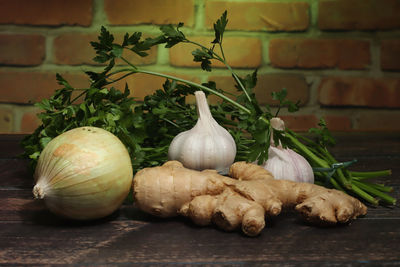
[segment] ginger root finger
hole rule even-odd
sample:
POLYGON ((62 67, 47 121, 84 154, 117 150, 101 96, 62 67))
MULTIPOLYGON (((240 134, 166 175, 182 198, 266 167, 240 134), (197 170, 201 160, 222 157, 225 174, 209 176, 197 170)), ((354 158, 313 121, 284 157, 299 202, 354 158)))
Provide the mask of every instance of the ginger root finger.
POLYGON ((224 191, 225 185, 216 171, 206 170, 201 172, 184 168, 180 162, 176 161, 168 161, 164 165, 151 168, 146 168, 139 171, 135 176, 133 182, 133 192, 134 202, 137 207, 142 210, 153 215, 161 217, 169 217, 176 216, 184 204, 190 202, 194 197, 202 195, 216 195, 224 191))
POLYGON ((195 224, 205 226, 213 223, 223 230, 228 231, 232 231, 241 227, 244 233, 250 236, 258 235, 265 226, 265 215, 264 208, 256 202, 247 199, 228 188, 226 188, 224 192, 219 195, 215 196, 206 195, 198 196, 188 203, 184 204, 179 213, 191 219, 195 224))
POLYGON ((274 179, 272 174, 268 171, 262 167, 258 165, 241 161, 240 162, 236 162, 232 164, 229 170, 229 176, 234 179, 243 180, 272 180, 274 179))
POLYGON ((217 196, 205 195, 195 197, 191 202, 185 203, 179 211, 179 214, 187 217, 191 218, 194 223, 198 225, 203 226, 209 225, 212 223, 212 219, 218 200, 217 196))
POLYGON ((256 202, 248 199, 229 188, 227 188, 218 198, 218 202, 215 208, 212 220, 219 228, 227 231, 231 231, 241 227, 245 234, 252 236, 258 235, 265 226, 265 213, 263 207, 256 202))
POLYGON ((331 189, 333 190, 327 190, 305 200, 296 206, 295 210, 299 212, 305 220, 315 223, 324 224, 328 224, 345 223, 367 213, 367 209, 366 206, 356 199, 351 197, 340 191, 331 189))
POLYGON ((328 189, 324 187, 308 183, 302 183, 285 180, 276 180, 268 178, 269 172, 265 170, 260 166, 249 163, 239 162, 233 164, 230 169, 230 173, 233 173, 236 179, 241 180, 234 185, 237 191, 248 196, 264 206, 268 212, 266 207, 275 201, 280 201, 284 207, 295 207, 295 210, 302 215, 305 220, 315 223, 322 224, 326 224, 345 223, 367 213, 367 207, 358 200, 340 191, 333 189, 328 189), (248 169, 248 171, 243 171, 243 169, 248 169), (255 179, 250 176, 255 175, 255 179))

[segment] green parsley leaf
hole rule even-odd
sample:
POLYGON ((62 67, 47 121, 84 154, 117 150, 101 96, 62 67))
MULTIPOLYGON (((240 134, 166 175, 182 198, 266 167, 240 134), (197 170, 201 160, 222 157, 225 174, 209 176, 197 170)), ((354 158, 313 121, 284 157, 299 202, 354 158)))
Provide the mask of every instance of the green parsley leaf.
POLYGON ((192 52, 192 54, 194 57, 194 61, 197 62, 201 62, 201 67, 202 69, 210 72, 211 70, 211 61, 209 60, 213 59, 213 56, 209 49, 207 50, 203 48, 201 49, 197 49, 192 52))
POLYGON ((217 22, 213 24, 213 26, 215 34, 215 38, 212 42, 212 43, 217 44, 217 43, 221 44, 222 43, 223 35, 225 31, 226 26, 228 22, 227 15, 227 11, 225 11, 222 15, 217 21, 217 22))
POLYGON ((300 101, 298 101, 295 103, 292 102, 286 99, 287 95, 287 90, 288 89, 284 88, 280 91, 271 93, 272 99, 278 101, 279 103, 277 111, 275 115, 275 117, 277 117, 281 108, 286 106, 289 112, 295 112, 299 110, 299 107, 300 101))

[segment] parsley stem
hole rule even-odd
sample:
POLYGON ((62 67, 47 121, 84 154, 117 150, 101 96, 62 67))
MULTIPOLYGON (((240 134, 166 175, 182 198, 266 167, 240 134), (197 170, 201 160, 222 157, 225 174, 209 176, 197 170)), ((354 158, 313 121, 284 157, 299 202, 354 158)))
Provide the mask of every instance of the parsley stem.
POLYGON ((166 74, 140 69, 133 65, 133 64, 123 57, 121 57, 121 59, 134 69, 130 70, 132 74, 135 73, 142 73, 157 76, 162 77, 180 82, 190 85, 203 90, 211 93, 215 95, 232 104, 248 114, 251 114, 251 111, 245 107, 241 105, 235 101, 224 95, 212 89, 200 84, 184 79, 173 76, 166 74))
POLYGON ((75 101, 81 97, 86 94, 87 90, 88 89, 84 89, 82 92, 70 101, 71 104, 75 102, 75 101))
POLYGON ((362 179, 375 178, 383 176, 387 176, 391 175, 391 170, 384 170, 380 171, 370 171, 366 172, 350 171, 350 173, 351 175, 359 178, 360 179, 362 179))
POLYGON ((355 181, 354 182, 357 186, 365 191, 378 197, 386 202, 387 202, 394 205, 396 203, 396 199, 395 199, 388 195, 382 192, 375 188, 361 182, 355 181))
POLYGON ((219 43, 219 45, 222 57, 225 62, 226 60, 225 55, 223 50, 222 43, 222 38, 219 43))
POLYGON ((285 136, 289 138, 294 145, 301 151, 305 154, 318 165, 321 167, 326 168, 330 168, 329 164, 324 160, 318 157, 313 153, 303 144, 296 138, 289 133, 287 132, 286 131, 285 136))
POLYGON ((195 87, 213 94, 219 97, 235 106, 245 112, 251 115, 251 111, 228 97, 214 90, 203 85, 198 84, 194 82, 173 76, 156 72, 139 69, 138 68, 130 71, 132 71, 132 73, 142 73, 157 76, 162 77, 180 82, 190 85, 195 87))
POLYGON ((375 205, 378 205, 379 203, 379 201, 368 193, 361 189, 361 188, 354 184, 352 184, 352 191, 367 201, 375 205))
POLYGON ((329 181, 336 189, 342 191, 342 192, 346 192, 344 188, 343 190, 343 187, 338 184, 334 178, 330 178, 329 181))
POLYGON ((120 69, 113 72, 108 73, 106 76, 106 78, 108 78, 116 74, 123 72, 131 71, 131 69, 129 68, 123 68, 125 69, 120 69))
POLYGON ((165 118, 160 118, 163 120, 167 122, 168 123, 169 123, 177 128, 182 128, 180 126, 172 121, 165 118))
POLYGON ((123 75, 120 77, 114 80, 110 78, 108 78, 112 81, 106 83, 108 84, 107 85, 117 82, 135 73, 126 73, 128 74, 123 75))
POLYGON ((363 181, 357 178, 358 177, 353 177, 353 180, 355 180, 359 182, 361 182, 366 185, 367 185, 376 189, 383 192, 393 192, 393 187, 389 186, 385 186, 384 184, 376 184, 368 182, 363 181))
POLYGON ((191 41, 187 39, 186 38, 186 42, 189 43, 196 45, 210 52, 214 57, 214 58, 224 64, 231 73, 233 77, 239 86, 246 96, 246 97, 251 104, 253 102, 247 91, 237 75, 233 70, 230 65, 226 62, 225 57, 221 43, 219 43, 219 45, 222 55, 222 57, 220 56, 211 49, 208 48, 196 42, 191 41))

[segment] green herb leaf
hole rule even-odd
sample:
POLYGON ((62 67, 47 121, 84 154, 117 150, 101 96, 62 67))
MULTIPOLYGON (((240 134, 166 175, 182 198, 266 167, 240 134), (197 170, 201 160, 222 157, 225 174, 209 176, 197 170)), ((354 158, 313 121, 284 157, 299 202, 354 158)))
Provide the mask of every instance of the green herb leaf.
POLYGON ((272 92, 271 95, 273 100, 279 101, 278 109, 275 115, 275 117, 277 117, 281 108, 286 106, 289 112, 295 112, 299 110, 299 107, 300 101, 298 101, 295 103, 286 99, 287 95, 287 90, 288 89, 284 88, 280 91, 276 92, 272 92))
POLYGON ((318 124, 319 128, 311 128, 309 129, 309 133, 315 134, 318 144, 322 146, 323 147, 334 146, 336 142, 332 135, 327 127, 327 125, 326 121, 322 118, 321 118, 318 124))
POLYGON ((211 61, 209 60, 213 59, 213 56, 211 52, 210 51, 203 48, 201 49, 197 49, 192 52, 192 54, 194 57, 194 61, 197 62, 201 62, 201 67, 202 69, 207 71, 211 71, 211 61))
POLYGON ((183 23, 179 23, 177 27, 175 29, 173 25, 164 25, 160 27, 160 29, 164 34, 164 35, 166 42, 166 48, 170 48, 186 39, 185 35, 178 29, 182 27, 183 27, 184 24, 183 23))
POLYGON ((225 11, 222 15, 217 21, 217 22, 213 24, 215 34, 215 38, 212 43, 217 44, 217 43, 221 44, 222 43, 223 35, 225 31, 226 26, 228 22, 227 15, 227 11, 225 11))

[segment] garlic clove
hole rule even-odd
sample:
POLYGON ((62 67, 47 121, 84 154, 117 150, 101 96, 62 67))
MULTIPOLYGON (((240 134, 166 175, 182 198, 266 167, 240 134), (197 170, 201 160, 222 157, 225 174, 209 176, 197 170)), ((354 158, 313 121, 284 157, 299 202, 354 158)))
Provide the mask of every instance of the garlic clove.
POLYGON ((191 129, 177 135, 172 141, 169 148, 168 155, 169 160, 178 160, 187 168, 198 170, 211 169, 215 169, 221 173, 227 173, 230 165, 233 163, 236 155, 236 145, 234 140, 227 130, 219 125, 212 116, 205 96, 204 92, 200 91, 196 91, 195 94, 197 106, 197 110, 199 117, 195 126, 191 129))

